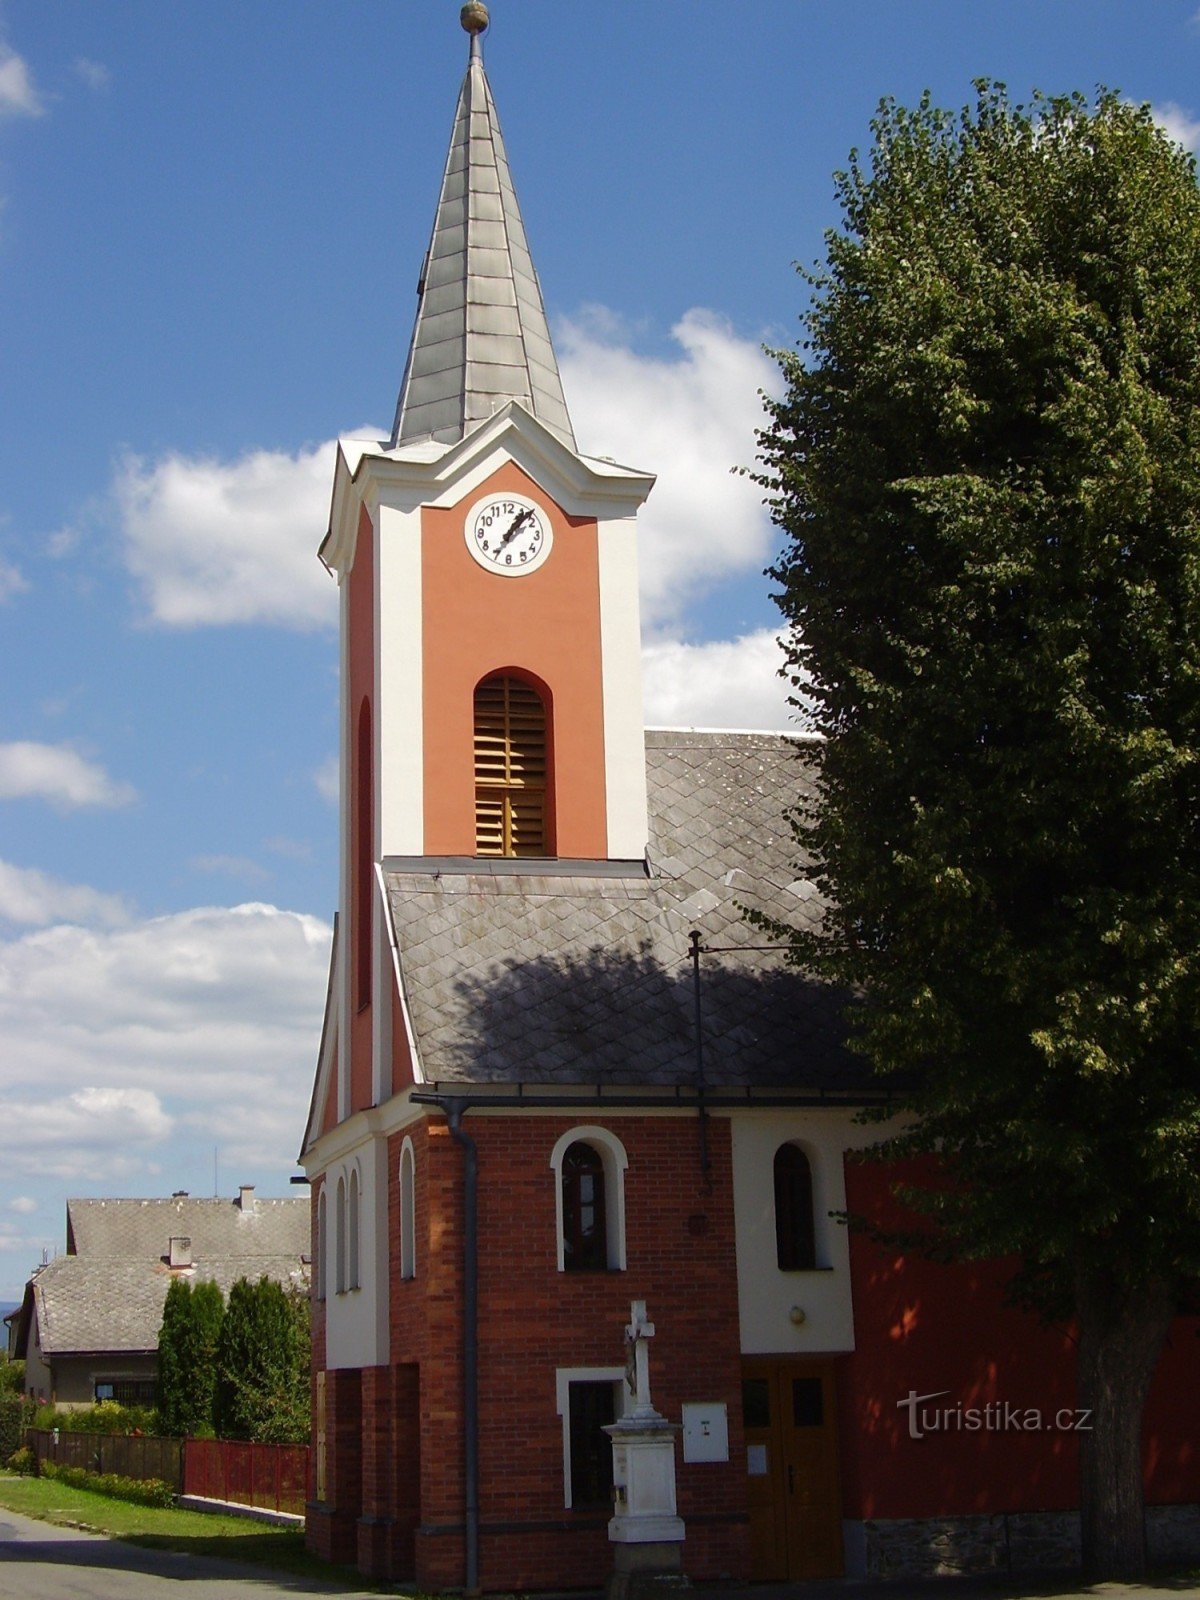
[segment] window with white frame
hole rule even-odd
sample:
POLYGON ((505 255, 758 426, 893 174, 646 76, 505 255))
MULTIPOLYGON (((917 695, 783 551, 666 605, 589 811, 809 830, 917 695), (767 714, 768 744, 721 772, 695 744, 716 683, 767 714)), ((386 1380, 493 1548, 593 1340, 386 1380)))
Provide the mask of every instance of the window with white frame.
POLYGON ((556 1402, 562 1425, 564 1504, 568 1510, 610 1509, 613 1480, 612 1445, 604 1428, 626 1412, 628 1393, 623 1367, 604 1368, 564 1368, 556 1370, 556 1402))
POLYGON ((628 1161, 623 1145, 609 1130, 596 1126, 579 1126, 563 1134, 555 1144, 550 1163, 555 1176, 557 1246, 557 1263, 559 1271, 624 1270, 626 1263, 624 1179, 628 1161))
POLYGON ((324 1301, 327 1296, 328 1262, 327 1233, 327 1200, 325 1187, 323 1184, 318 1197, 317 1211, 316 1270, 315 1274, 316 1286, 316 1296, 319 1301, 324 1301))
POLYGON ((347 1285, 347 1206, 346 1183, 344 1175, 339 1175, 337 1182, 335 1210, 336 1276, 336 1292, 340 1294, 345 1292, 347 1285))
POLYGON ((402 1280, 414 1279, 416 1273, 415 1248, 416 1233, 415 1224, 415 1157, 411 1137, 406 1137, 402 1145, 399 1170, 399 1196, 400 1274, 402 1280))
POLYGON ((348 1250, 347 1287, 352 1290, 357 1290, 360 1286, 360 1193, 358 1172, 356 1168, 351 1171, 348 1189, 348 1250))
POLYGON ((789 1141, 779 1146, 774 1157, 773 1177, 777 1263, 780 1271, 813 1271, 817 1266, 812 1162, 806 1152, 797 1142, 789 1141))

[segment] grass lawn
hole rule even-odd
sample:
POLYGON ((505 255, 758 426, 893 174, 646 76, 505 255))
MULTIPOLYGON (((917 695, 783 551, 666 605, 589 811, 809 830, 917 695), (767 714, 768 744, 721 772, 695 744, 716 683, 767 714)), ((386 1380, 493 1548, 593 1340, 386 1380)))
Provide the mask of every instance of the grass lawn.
POLYGON ((93 1531, 141 1546, 255 1564, 289 1573, 320 1578, 334 1593, 339 1588, 372 1589, 377 1587, 353 1573, 318 1560, 305 1551, 303 1532, 232 1516, 134 1505, 95 1492, 71 1488, 53 1480, 20 1476, 0 1469, 0 1505, 37 1520, 93 1531))

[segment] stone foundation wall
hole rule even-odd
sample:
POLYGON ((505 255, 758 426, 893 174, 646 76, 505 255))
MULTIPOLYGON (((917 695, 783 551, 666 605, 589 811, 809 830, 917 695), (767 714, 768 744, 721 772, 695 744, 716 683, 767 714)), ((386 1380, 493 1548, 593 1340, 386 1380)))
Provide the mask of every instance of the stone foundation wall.
MULTIPOLYGON (((886 1579, 989 1573, 1024 1573, 1077 1567, 1081 1559, 1079 1519, 1076 1512, 1021 1512, 1017 1513, 924 1519, 867 1520, 862 1525, 862 1539, 854 1538, 864 1564, 863 1576, 886 1579)), ((1150 1563, 1167 1566, 1200 1559, 1200 1504, 1147 1507, 1146 1530, 1150 1563)))

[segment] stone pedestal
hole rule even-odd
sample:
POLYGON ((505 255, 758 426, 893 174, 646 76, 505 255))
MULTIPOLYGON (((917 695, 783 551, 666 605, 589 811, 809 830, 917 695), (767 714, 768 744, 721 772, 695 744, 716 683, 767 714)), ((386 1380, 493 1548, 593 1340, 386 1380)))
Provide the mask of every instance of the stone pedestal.
POLYGON ((682 1546, 686 1528, 676 1509, 675 1474, 675 1436, 680 1430, 648 1406, 623 1418, 606 1429, 612 1441, 614 1466, 614 1514, 609 1523, 609 1538, 613 1545, 614 1567, 606 1588, 606 1600, 644 1600, 689 1586, 682 1570, 682 1546))

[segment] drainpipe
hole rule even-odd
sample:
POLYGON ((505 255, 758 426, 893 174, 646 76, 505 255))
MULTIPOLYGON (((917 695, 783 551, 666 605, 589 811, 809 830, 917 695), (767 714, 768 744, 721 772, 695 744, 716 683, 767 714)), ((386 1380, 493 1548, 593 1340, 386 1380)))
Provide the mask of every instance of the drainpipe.
POLYGON ((695 1081, 698 1115, 699 1151, 702 1179, 705 1192, 710 1194, 712 1188, 708 1133, 708 1114, 703 1043, 702 997, 700 960, 701 952, 701 934, 693 928, 689 936, 693 976, 695 1069, 695 1081))
POLYGON ((462 1129, 462 1120, 470 1102, 452 1098, 440 1103, 447 1114, 451 1135, 464 1150, 463 1306, 464 1509, 465 1513, 465 1592, 469 1597, 481 1594, 479 1579, 478 1394, 478 1325, 477 1302, 478 1276, 477 1229, 478 1158, 476 1142, 462 1129))

